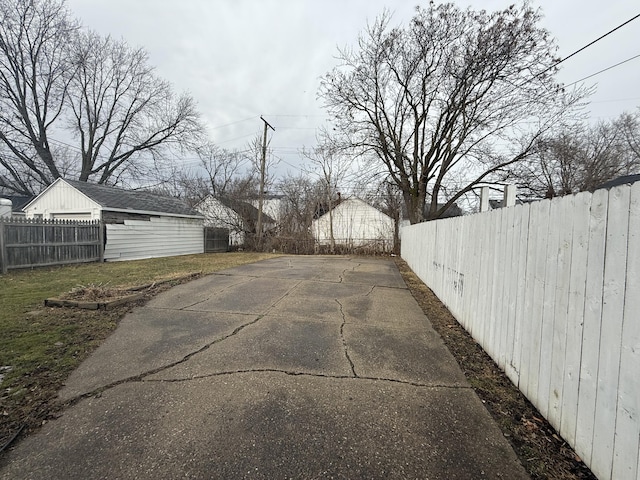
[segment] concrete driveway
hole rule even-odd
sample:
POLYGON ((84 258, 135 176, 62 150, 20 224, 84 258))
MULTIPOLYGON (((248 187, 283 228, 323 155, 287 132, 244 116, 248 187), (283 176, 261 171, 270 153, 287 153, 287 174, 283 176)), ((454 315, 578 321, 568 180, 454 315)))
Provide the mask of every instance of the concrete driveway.
POLYGON ((429 479, 528 478, 516 457, 406 287, 394 263, 387 260, 316 256, 312 257, 282 257, 228 270, 173 288, 126 316, 112 336, 72 374, 59 397, 71 403, 62 416, 17 444, 0 462, 1 479, 130 479, 234 479, 319 478, 369 479, 410 478, 429 479))

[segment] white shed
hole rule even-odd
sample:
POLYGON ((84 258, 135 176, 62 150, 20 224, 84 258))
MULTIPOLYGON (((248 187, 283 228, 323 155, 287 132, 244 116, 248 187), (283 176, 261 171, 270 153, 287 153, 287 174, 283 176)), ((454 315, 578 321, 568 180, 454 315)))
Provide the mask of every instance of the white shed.
POLYGON ((24 207, 27 218, 59 219, 66 220, 99 220, 105 223, 105 246, 104 257, 106 261, 128 260, 200 253, 204 253, 204 242, 203 217, 181 200, 142 191, 135 191, 71 180, 57 179, 39 195, 24 207))
POLYGON ((389 251, 393 250, 394 232, 394 222, 392 218, 360 199, 352 198, 343 201, 333 208, 331 212, 327 212, 312 222, 312 233, 318 245, 323 246, 331 244, 331 223, 333 223, 333 236, 336 245, 341 245, 350 248, 368 246, 378 250, 389 251))

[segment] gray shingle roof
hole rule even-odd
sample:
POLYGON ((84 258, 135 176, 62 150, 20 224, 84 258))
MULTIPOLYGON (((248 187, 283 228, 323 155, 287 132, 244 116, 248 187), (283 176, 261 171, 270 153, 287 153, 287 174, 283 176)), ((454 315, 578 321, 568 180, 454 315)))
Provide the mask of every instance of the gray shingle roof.
POLYGON ((618 186, 633 183, 640 180, 640 174, 636 174, 634 175, 630 175, 622 176, 604 183, 596 187, 596 189, 609 189, 618 186))
MULTIPOLYGON (((258 217, 258 209, 252 205, 250 203, 228 197, 217 197, 222 204, 238 213, 243 220, 248 220, 256 222, 258 217)), ((268 223, 275 223, 277 222, 263 211, 263 222, 268 223)))
POLYGON ((185 202, 177 198, 164 196, 144 191, 128 190, 115 187, 65 179, 66 182, 106 209, 113 209, 164 213, 193 216, 201 216, 201 214, 193 209, 185 202))

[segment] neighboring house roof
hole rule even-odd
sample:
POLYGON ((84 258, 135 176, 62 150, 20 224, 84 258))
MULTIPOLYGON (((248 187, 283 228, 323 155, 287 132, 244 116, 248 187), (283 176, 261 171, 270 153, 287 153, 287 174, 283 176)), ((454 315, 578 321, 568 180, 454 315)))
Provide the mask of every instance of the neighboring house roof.
POLYGON ((636 174, 634 175, 630 175, 622 176, 599 185, 596 189, 607 189, 622 185, 629 184, 633 183, 640 180, 640 174, 636 174))
MULTIPOLYGON (((464 212, 462 210, 456 203, 452 203, 440 216, 439 219, 460 216, 462 216, 464 212)), ((430 202, 425 204, 424 213, 426 217, 431 207, 430 202)), ((442 208, 445 204, 438 203, 436 206, 436 211, 442 208)))
MULTIPOLYGON (((249 203, 244 201, 227 197, 210 197, 219 201, 225 206, 236 212, 242 219, 250 221, 257 222, 259 210, 249 203)), ((265 223, 277 223, 274 219, 265 213, 263 211, 262 220, 265 223)))
POLYGON ((17 212, 22 212, 23 207, 32 201, 36 196, 22 196, 6 195, 2 195, 1 198, 9 199, 12 203, 12 212, 16 213, 17 212))
POLYGON ((32 203, 56 183, 62 181, 71 186, 99 205, 105 210, 162 213, 187 216, 202 216, 199 212, 193 209, 183 200, 139 190, 128 190, 116 187, 59 178, 37 197, 26 205, 25 207, 32 203))

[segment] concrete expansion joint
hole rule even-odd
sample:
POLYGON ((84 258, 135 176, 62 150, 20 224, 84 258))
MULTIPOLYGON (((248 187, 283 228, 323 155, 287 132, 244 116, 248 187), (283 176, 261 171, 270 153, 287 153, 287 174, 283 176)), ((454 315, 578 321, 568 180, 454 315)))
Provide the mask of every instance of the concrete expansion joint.
POLYGON ((342 322, 340 328, 340 334, 344 350, 345 356, 350 365, 351 370, 354 378, 359 378, 355 370, 355 366, 352 360, 349 355, 348 347, 344 335, 344 329, 346 322, 346 317, 343 310, 343 306, 341 302, 335 297, 335 302, 340 306, 340 312, 342 316, 342 322))
POLYGON ((289 289, 280 297, 267 309, 263 315, 263 316, 269 314, 272 309, 276 307, 279 303, 289 296, 302 282, 301 280, 294 285, 289 289))

